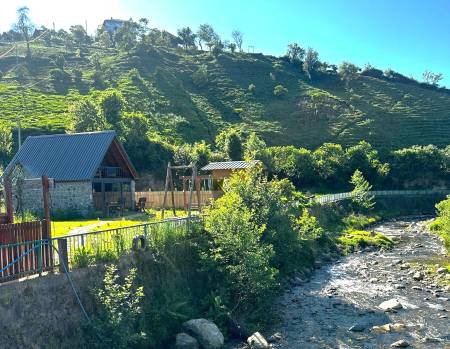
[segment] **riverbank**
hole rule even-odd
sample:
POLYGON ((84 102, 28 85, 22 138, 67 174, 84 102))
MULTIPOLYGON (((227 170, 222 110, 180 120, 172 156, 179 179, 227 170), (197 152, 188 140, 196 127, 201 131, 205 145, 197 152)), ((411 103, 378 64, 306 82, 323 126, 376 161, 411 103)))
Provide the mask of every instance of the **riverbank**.
MULTIPOLYGON (((407 345, 413 348, 448 348, 450 344, 450 323, 448 312, 450 308, 450 287, 438 282, 435 274, 427 271, 426 266, 435 258, 445 258, 446 252, 440 239, 427 231, 425 222, 412 220, 399 220, 380 224, 374 228, 376 232, 382 233, 394 240, 395 246, 389 250, 358 252, 349 255, 331 264, 317 269, 308 281, 291 288, 278 299, 274 308, 274 313, 280 316, 280 321, 273 331, 281 334, 281 340, 274 342, 273 347, 289 349, 300 348, 323 349, 330 348, 387 348, 394 344, 399 345, 407 345), (384 301, 390 301, 394 309, 381 310, 384 301)), ((446 273, 438 277, 450 281, 450 275, 446 273)))

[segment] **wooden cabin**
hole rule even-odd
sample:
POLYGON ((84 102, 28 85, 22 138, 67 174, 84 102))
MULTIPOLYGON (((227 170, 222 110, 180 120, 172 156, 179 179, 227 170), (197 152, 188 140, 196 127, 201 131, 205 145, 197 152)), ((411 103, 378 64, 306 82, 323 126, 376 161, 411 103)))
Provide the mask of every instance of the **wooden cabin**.
MULTIPOLYGON (((83 133, 36 136, 28 137, 5 170, 5 175, 11 177, 16 172, 20 172, 23 177, 22 188, 20 192, 23 209, 33 212, 39 211, 42 206, 41 183, 40 178, 44 175, 48 176, 51 182, 50 192, 52 212, 65 211, 84 214, 93 211, 102 211, 105 215, 113 208, 134 208, 135 181, 137 177, 136 171, 114 131, 100 131, 83 133)), ((17 202, 19 194, 17 188, 13 188, 13 194, 17 202)))
POLYGON ((262 164, 262 162, 258 160, 254 160, 250 161, 236 161, 216 162, 212 162, 200 169, 203 172, 209 172, 212 182, 211 189, 216 190, 218 189, 221 190, 223 181, 225 178, 229 178, 234 172, 242 170, 253 167, 258 164, 262 164))

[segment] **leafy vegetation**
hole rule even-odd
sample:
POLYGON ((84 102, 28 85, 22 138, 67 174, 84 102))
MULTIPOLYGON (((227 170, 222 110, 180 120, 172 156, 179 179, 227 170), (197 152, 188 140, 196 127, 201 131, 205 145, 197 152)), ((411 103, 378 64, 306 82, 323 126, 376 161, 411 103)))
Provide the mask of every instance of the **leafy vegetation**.
MULTIPOLYGON (((25 135, 58 132, 72 129, 75 124, 78 131, 110 127, 120 130, 123 124, 128 124, 129 132, 123 132, 123 138, 131 134, 133 121, 139 120, 140 137, 125 145, 135 163, 143 169, 159 176, 158 167, 171 158, 176 147, 186 143, 192 144, 203 141, 214 149, 217 134, 232 127, 241 130, 247 135, 254 132, 269 145, 288 145, 314 149, 327 142, 334 142, 346 147, 357 144, 363 138, 383 154, 392 149, 431 144, 438 146, 447 145, 450 95, 434 86, 436 78, 425 85, 403 78, 398 73, 378 74, 374 67, 366 67, 360 74, 351 63, 342 64, 338 76, 336 67, 320 61, 318 53, 311 49, 305 50, 295 43, 289 45, 287 56, 277 57, 242 53, 243 33, 236 29, 232 35, 234 46, 221 39, 210 25, 203 24, 197 32, 187 32, 186 40, 156 29, 149 29, 147 20, 143 19, 137 22, 127 21, 120 31, 111 36, 102 29, 95 38, 88 37, 81 26, 73 26, 69 32, 43 29, 42 37, 30 43, 31 58, 19 58, 19 67, 15 67, 15 59, 5 56, 0 59, 2 78, 0 82, 0 117, 9 126, 14 126, 20 113, 25 135), (105 125, 102 113, 93 113, 101 109, 101 91, 122 96, 119 125, 113 117, 105 125), (142 149, 148 158, 145 165, 139 165, 143 157, 137 149, 142 149), (177 44, 183 44, 188 51, 178 49, 177 44), (341 79, 352 87, 344 89, 341 79), (201 50, 205 43, 211 52, 201 50), (92 121, 85 116, 92 114, 92 121)), ((2 34, 3 39, 11 42, 23 36, 18 30, 2 34)), ((26 43, 19 45, 19 54, 27 56, 26 43)))
POLYGON ((382 234, 371 231, 358 230, 348 229, 343 235, 338 238, 338 242, 343 246, 345 252, 351 252, 357 249, 363 249, 370 246, 379 247, 389 248, 393 245, 393 241, 389 238, 382 234))
POLYGON ((430 225, 430 229, 438 234, 443 240, 448 252, 450 253, 450 198, 446 198, 448 199, 442 201, 436 205, 437 213, 437 217, 430 225))

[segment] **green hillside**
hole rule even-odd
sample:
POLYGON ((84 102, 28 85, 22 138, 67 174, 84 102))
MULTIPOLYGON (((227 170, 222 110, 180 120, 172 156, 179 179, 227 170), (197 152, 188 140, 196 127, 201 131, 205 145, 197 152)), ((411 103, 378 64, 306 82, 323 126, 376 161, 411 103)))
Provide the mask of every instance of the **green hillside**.
MULTIPOLYGON (((82 59, 72 53, 66 54, 62 47, 45 47, 42 43, 32 45, 33 57, 30 63, 21 58, 17 67, 15 57, 0 57, 0 71, 4 72, 0 84, 0 118, 15 124, 17 114, 22 114, 22 124, 28 133, 61 131, 69 125, 67 114, 68 105, 84 94, 95 94, 92 76, 96 59, 105 73, 106 87, 118 88, 126 99, 128 112, 141 112, 151 120, 154 135, 171 143, 191 142, 203 139, 211 143, 219 131, 231 125, 239 125, 246 131, 256 131, 271 145, 290 144, 312 148, 326 142, 334 142, 346 145, 365 139, 380 149, 389 149, 421 144, 447 145, 450 138, 450 94, 443 91, 422 88, 417 84, 400 83, 361 75, 350 83, 350 89, 346 89, 338 76, 332 73, 320 73, 311 81, 305 76, 300 67, 280 58, 266 55, 223 52, 216 56, 206 52, 186 53, 181 50, 157 47, 138 48, 126 53, 111 49, 88 48, 82 59), (65 55, 65 71, 72 75, 75 69, 83 71, 83 81, 77 85, 73 81, 55 90, 49 78, 49 71, 55 68, 54 58, 57 53, 65 55), (207 66, 207 82, 203 85, 195 84, 192 75, 202 66, 207 66), (285 96, 274 96, 273 89, 280 84, 289 90, 285 96), (142 79, 129 72, 135 67, 142 79), (23 95, 18 80, 25 86, 23 95), (249 90, 249 84, 255 85, 254 91, 249 90)), ((9 49, 7 45, 0 48, 0 53, 9 49)))

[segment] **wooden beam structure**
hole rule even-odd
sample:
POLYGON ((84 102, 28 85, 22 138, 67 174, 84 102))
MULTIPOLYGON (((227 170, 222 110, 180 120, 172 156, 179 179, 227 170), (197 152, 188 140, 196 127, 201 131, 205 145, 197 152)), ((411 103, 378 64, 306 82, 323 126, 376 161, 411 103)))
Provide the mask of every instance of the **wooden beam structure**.
MULTIPOLYGON (((192 207, 192 195, 195 188, 196 192, 199 212, 201 212, 200 189, 200 183, 197 172, 197 167, 195 163, 188 165, 184 165, 172 166, 169 161, 167 168, 165 185, 163 203, 161 215, 163 220, 164 218, 167 201, 167 195, 170 188, 171 194, 172 204, 172 208, 174 216, 176 216, 175 202, 174 193, 174 184, 173 179, 172 170, 192 170, 192 175, 188 177, 184 176, 182 177, 190 178, 189 193, 189 202, 187 206, 188 216, 191 217, 192 207)), ((183 178, 183 192, 184 199, 186 202, 185 189, 185 182, 183 178)))

